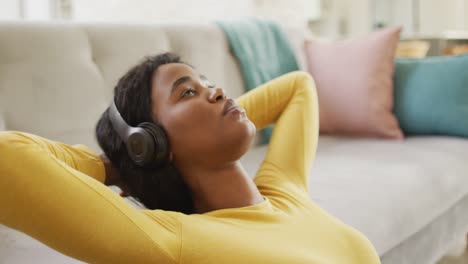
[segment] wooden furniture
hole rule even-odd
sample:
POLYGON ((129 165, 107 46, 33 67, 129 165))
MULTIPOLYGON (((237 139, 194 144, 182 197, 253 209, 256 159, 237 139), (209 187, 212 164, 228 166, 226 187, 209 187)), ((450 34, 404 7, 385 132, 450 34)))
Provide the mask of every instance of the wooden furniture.
POLYGON ((444 33, 436 35, 416 35, 408 37, 402 39, 402 43, 418 41, 424 41, 429 43, 429 48, 427 52, 427 56, 453 55, 457 54, 466 53, 468 52, 468 31, 449 31, 444 33))

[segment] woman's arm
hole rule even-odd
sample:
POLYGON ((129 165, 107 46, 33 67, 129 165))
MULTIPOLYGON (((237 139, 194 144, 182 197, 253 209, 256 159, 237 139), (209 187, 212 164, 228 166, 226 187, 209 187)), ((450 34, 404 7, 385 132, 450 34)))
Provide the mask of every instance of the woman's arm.
MULTIPOLYGON (((0 132, 0 223, 22 232, 67 255, 89 263, 176 263, 180 253, 180 235, 178 230, 170 225, 162 225, 141 211, 134 208, 110 189, 102 184, 105 175, 104 168, 99 157, 83 146, 71 146, 26 133, 10 131, 0 132)), ((158 212, 156 217, 165 217, 158 212)))
POLYGON ((274 175, 275 179, 291 182, 307 192, 308 187, 308 177, 315 155, 319 132, 319 122, 317 93, 313 79, 307 72, 297 71, 279 77, 264 84, 238 98, 237 102, 245 109, 249 118, 255 125, 259 129, 276 122, 265 159, 257 175, 268 169, 268 175, 274 175))
POLYGON ((104 153, 99 156, 105 168, 105 180, 104 184, 107 186, 115 185, 119 187, 122 191, 120 195, 123 197, 128 196, 129 190, 127 185, 122 179, 120 176, 118 169, 113 166, 111 162, 104 153))
MULTIPOLYGON (((34 148, 40 154, 48 153, 52 155, 66 165, 81 172, 98 181, 104 184, 105 178, 105 171, 104 166, 101 160, 93 150, 83 144, 69 145, 62 142, 50 140, 31 133, 15 131, 1 131, 4 140, 8 140, 8 143, 2 142, 5 144, 12 145, 22 149, 29 147, 34 148)), ((19 160, 14 162, 21 162, 19 160)))

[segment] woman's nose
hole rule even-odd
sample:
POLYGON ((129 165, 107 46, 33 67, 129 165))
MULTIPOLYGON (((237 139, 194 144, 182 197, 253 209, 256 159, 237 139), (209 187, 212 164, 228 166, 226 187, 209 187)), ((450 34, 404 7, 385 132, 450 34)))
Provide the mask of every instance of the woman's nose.
POLYGON ((227 97, 225 90, 221 88, 215 88, 210 91, 209 100, 210 102, 214 103, 218 101, 219 100, 225 100, 227 97))

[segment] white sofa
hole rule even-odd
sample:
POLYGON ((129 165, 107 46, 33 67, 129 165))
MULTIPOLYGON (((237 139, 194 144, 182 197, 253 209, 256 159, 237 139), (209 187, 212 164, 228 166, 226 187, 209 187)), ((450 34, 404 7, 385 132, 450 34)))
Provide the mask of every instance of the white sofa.
MULTIPOLYGON (((227 90, 230 96, 236 97, 243 93, 243 83, 238 64, 232 55, 222 31, 213 24, 70 24, 2 22, 0 26, 0 118, 3 129, 25 131, 70 144, 83 143, 101 153, 94 137, 94 127, 98 117, 111 101, 114 84, 121 75, 144 56, 164 51, 176 52, 216 83, 227 90)), ((364 233, 373 243, 384 264, 433 264, 457 241, 468 232, 468 139, 449 137, 408 137, 402 142, 374 139, 362 139, 320 135, 317 157, 311 172, 310 190, 311 198, 333 215, 364 233)), ((0 263, 80 263, 49 248, 21 233, 3 226, 0 229, 0 263)), ((255 145, 242 160, 249 174, 253 176, 266 150, 266 146, 255 145)), ((301 49, 305 33, 296 29, 286 29, 293 44, 302 69, 304 69, 304 55, 301 49)))

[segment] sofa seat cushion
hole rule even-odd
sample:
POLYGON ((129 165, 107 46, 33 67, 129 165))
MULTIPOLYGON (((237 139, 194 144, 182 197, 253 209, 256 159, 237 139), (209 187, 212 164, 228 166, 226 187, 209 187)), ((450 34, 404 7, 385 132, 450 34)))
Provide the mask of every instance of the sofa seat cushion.
MULTIPOLYGON (((312 168, 309 184, 309 192, 312 200, 337 218, 360 231, 368 237, 381 255, 393 248, 429 224, 468 194, 468 147, 468 139, 437 136, 409 137, 402 142, 379 139, 362 139, 328 136, 320 136, 316 159, 312 168)), ((267 149, 267 145, 251 149, 241 160, 250 175, 254 175, 267 149)))

